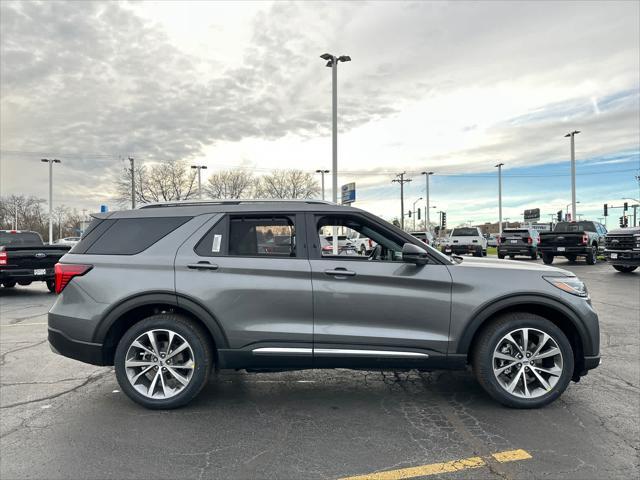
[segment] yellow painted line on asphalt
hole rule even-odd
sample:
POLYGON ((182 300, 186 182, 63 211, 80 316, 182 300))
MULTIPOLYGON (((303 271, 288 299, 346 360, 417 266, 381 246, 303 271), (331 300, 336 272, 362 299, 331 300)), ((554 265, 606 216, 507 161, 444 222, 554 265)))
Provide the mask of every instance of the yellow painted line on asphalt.
MULTIPOLYGON (((437 463, 401 469, 378 472, 373 473, 342 478, 341 480, 399 480, 454 472, 471 469, 480 468, 487 465, 486 461, 481 457, 469 457, 469 458, 441 463, 437 463)), ((524 450, 520 449, 516 450, 495 453, 491 455, 492 458, 501 463, 530 459, 532 458, 530 454, 524 450)))

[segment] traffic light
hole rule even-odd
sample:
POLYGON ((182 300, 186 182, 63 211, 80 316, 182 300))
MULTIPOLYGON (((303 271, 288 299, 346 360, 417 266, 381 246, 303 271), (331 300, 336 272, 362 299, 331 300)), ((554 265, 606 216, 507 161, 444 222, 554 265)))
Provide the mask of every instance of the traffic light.
POLYGON ((623 216, 619 217, 619 224, 621 228, 626 228, 628 225, 628 219, 626 216, 623 216))
POLYGON ((562 210, 561 210, 557 212, 557 221, 560 222, 562 221, 562 210))
POLYGON ((411 210, 409 210, 408 213, 408 217, 411 218, 412 214, 411 210))
POLYGON ((628 202, 624 202, 623 207, 623 211, 626 212, 628 211, 628 202))
POLYGON ((442 227, 445 228, 446 228, 446 212, 442 212, 442 227))
POLYGON ((604 204, 604 215, 605 217, 608 216, 608 205, 606 204, 604 204))
POLYGON ((421 208, 418 208, 417 213, 417 219, 420 220, 421 218, 421 208))

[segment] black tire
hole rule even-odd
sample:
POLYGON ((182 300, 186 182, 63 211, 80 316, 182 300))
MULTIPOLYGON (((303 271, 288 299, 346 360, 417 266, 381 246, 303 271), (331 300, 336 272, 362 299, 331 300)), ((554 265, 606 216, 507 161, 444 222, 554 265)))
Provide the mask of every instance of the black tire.
POLYGON ((16 283, 15 281, 11 281, 9 282, 5 282, 2 284, 4 288, 11 288, 15 287, 16 283))
POLYGON ((473 256, 476 257, 482 257, 482 249, 480 246, 480 248, 475 250, 473 256))
POLYGON ((511 254, 510 253, 509 258, 513 260, 514 258, 515 260, 516 255, 511 254))
POLYGON ((576 257, 577 258, 575 254, 569 254, 571 255, 566 255, 565 257, 568 261, 572 263, 576 261, 576 257))
POLYGON ((615 269, 620 272, 625 273, 630 273, 637 269, 637 266, 631 266, 617 265, 613 265, 614 269, 615 269))
POLYGON ((49 292, 54 293, 55 291, 55 280, 47 280, 46 283, 47 289, 48 287, 49 292))
POLYGON ((25 286, 31 285, 32 282, 30 281, 17 281, 18 285, 25 286))
POLYGON ((498 258, 500 259, 504 259, 505 257, 505 255, 500 253, 498 253, 498 258))
POLYGON ((364 245, 361 245, 359 252, 360 255, 365 256, 366 254, 366 249, 364 245))
POLYGON ((589 265, 595 265, 597 262, 597 245, 596 247, 595 245, 591 247, 591 251, 587 254, 586 259, 586 263, 589 265))
POLYGON ((485 257, 487 256, 487 250, 483 250, 482 252, 482 256, 485 257))
POLYGON ((213 358, 212 349, 206 333, 202 327, 187 317, 176 314, 158 314, 147 318, 135 324, 127 330, 119 342, 116 350, 114 359, 116 378, 122 390, 130 399, 143 406, 150 409, 174 409, 185 405, 198 395, 208 381, 213 364, 213 358), (181 392, 172 397, 164 399, 152 399, 137 391, 131 384, 127 376, 125 365, 125 357, 132 343, 141 335, 150 330, 161 330, 168 329, 182 336, 189 344, 193 351, 195 367, 191 379, 181 392))
POLYGON ((524 312, 516 312, 507 314, 497 318, 481 330, 473 346, 472 359, 473 371, 479 383, 490 396, 507 407, 528 409, 542 407, 556 400, 566 389, 573 375, 574 365, 574 357, 571 345, 564 333, 552 322, 541 316, 524 312), (499 341, 508 333, 519 328, 533 328, 541 331, 551 336, 558 346, 562 355, 563 365, 563 370, 557 382, 550 391, 536 398, 524 398, 513 395, 506 391, 499 383, 493 371, 493 353, 499 341))
POLYGON ((554 258, 553 254, 545 253, 543 253, 542 257, 544 264, 546 264, 548 265, 553 263, 554 258))
POLYGON ((531 259, 533 260, 537 260, 538 256, 538 254, 537 249, 533 249, 531 255, 531 259))

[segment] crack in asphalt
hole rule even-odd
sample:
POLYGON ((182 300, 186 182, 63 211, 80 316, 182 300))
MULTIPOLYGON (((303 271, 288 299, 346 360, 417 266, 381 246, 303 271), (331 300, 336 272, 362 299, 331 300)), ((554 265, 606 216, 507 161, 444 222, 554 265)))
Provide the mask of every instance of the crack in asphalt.
POLYGON ((0 366, 3 366, 5 364, 6 356, 7 356, 13 353, 31 348, 36 347, 48 341, 48 339, 45 339, 35 343, 29 343, 28 345, 11 350, 6 352, 1 355, 0 356, 0 366))

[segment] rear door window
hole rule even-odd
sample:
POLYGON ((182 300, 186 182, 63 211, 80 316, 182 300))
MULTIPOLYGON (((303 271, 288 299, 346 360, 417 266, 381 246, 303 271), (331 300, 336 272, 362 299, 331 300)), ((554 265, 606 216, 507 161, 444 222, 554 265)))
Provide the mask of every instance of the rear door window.
POLYGON ((229 223, 229 236, 228 255, 235 256, 263 256, 296 257, 297 241, 295 219, 293 215, 284 215, 264 216, 230 216, 229 223))

